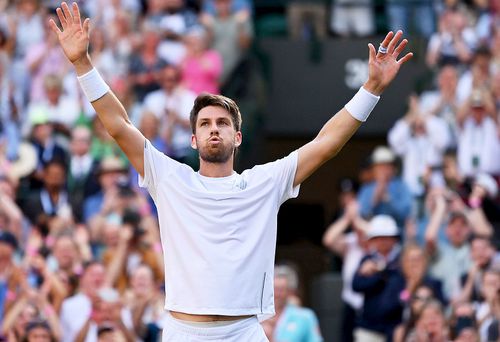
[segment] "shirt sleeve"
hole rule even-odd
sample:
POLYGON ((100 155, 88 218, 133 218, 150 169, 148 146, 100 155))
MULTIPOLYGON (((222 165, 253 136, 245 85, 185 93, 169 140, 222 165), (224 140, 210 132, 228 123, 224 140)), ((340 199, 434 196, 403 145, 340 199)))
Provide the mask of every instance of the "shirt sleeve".
POLYGON ((278 193, 279 205, 280 205, 290 198, 295 198, 299 195, 300 185, 294 187, 293 184, 297 168, 298 158, 298 151, 294 151, 287 156, 265 165, 273 178, 276 182, 278 193))
POLYGON ((138 182, 139 186, 147 189, 153 199, 156 201, 157 189, 158 185, 162 178, 169 175, 177 162, 175 161, 156 149, 149 140, 145 140, 144 153, 144 177, 139 176, 138 182))

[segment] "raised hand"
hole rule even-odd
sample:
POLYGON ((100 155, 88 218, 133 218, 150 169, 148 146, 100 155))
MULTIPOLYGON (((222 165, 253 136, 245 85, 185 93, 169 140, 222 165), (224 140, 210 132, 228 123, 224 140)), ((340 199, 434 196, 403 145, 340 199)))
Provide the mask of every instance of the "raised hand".
POLYGON ((408 40, 404 39, 400 42, 403 32, 399 31, 395 34, 391 31, 386 36, 377 52, 373 44, 369 43, 369 77, 364 86, 365 89, 376 95, 380 95, 396 76, 401 66, 413 57, 413 53, 408 53, 398 60, 399 56, 404 49, 408 42, 408 40))
POLYGON ((72 64, 84 63, 90 64, 88 55, 89 35, 89 18, 85 19, 82 25, 79 9, 77 3, 73 2, 71 11, 66 2, 62 2, 60 7, 55 10, 59 19, 62 29, 61 31, 53 19, 50 19, 50 25, 52 29, 57 35, 60 44, 66 56, 72 64))

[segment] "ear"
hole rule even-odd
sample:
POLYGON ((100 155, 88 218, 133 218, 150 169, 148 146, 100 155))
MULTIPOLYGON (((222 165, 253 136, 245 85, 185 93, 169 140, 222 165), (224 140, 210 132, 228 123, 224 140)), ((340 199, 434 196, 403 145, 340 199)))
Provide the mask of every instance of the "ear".
POLYGON ((241 131, 237 131, 239 132, 236 132, 235 137, 235 147, 239 147, 241 145, 242 141, 242 135, 241 131))
POLYGON ((197 150, 197 144, 196 137, 193 133, 192 135, 191 138, 191 147, 195 150, 197 150))

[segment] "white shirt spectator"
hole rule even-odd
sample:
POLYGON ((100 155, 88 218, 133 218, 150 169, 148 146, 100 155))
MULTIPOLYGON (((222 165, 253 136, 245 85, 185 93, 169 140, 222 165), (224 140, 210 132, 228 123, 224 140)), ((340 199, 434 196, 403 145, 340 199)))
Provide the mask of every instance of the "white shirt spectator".
MULTIPOLYGON (((92 304, 90 299, 82 293, 78 294, 66 299, 62 304, 60 317, 62 333, 62 342, 73 342, 80 331, 90 317, 92 309, 92 304)), ((132 315, 129 309, 124 308, 121 312, 121 317, 124 324, 128 329, 133 329, 132 315)), ((97 342, 97 326, 93 321, 90 325, 87 335, 84 341, 87 342, 97 342)))
POLYGON ((362 309, 364 296, 358 292, 353 291, 352 286, 352 281, 355 273, 360 263, 362 258, 365 254, 364 250, 360 247, 356 233, 351 232, 345 235, 346 252, 345 253, 342 266, 342 274, 343 286, 341 295, 343 300, 355 309, 362 309))
POLYGON ((474 176, 481 172, 484 172, 493 175, 500 175, 500 141, 496 124, 490 117, 485 117, 479 125, 470 117, 465 120, 463 127, 460 132, 457 155, 459 168, 462 174, 469 177, 474 176))
MULTIPOLYGON (((413 194, 418 196, 424 194, 425 188, 422 179, 430 168, 441 166, 443 155, 450 142, 450 135, 445 121, 439 117, 433 116, 429 116, 424 119, 423 124, 425 128, 425 133, 418 135, 413 135, 411 125, 405 119, 400 119, 389 132, 388 136, 388 140, 391 147, 403 160, 403 179, 409 187, 413 194)), ((445 184, 440 171, 431 173, 431 186, 437 186, 445 184)))

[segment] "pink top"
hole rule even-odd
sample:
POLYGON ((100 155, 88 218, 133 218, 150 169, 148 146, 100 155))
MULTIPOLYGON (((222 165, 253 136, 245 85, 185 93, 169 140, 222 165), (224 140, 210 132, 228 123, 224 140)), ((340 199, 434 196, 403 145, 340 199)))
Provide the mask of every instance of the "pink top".
POLYGON ((187 56, 182 63, 182 81, 185 87, 198 94, 205 92, 216 94, 220 94, 219 84, 219 80, 222 70, 222 60, 220 54, 214 50, 208 50, 200 57, 195 57, 187 56))

